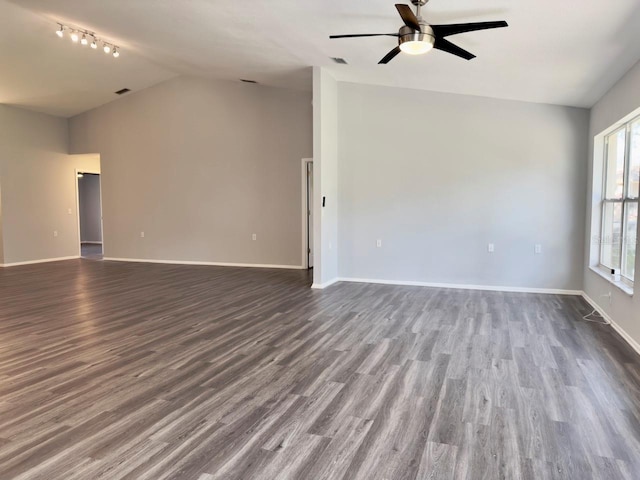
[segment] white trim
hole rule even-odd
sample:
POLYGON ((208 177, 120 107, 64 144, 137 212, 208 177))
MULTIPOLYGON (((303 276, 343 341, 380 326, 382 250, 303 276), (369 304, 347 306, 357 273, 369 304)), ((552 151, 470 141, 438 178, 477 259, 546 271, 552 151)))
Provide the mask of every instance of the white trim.
POLYGON ((71 260, 81 258, 78 256, 69 256, 67 257, 63 257, 44 259, 35 260, 29 261, 0 264, 0 267, 5 268, 10 267, 30 265, 37 264, 54 262, 71 260))
POLYGON ((138 259, 128 258, 117 258, 105 257, 103 261, 125 262, 163 264, 176 265, 216 266, 229 267, 252 268, 279 269, 302 270, 305 268, 298 265, 281 265, 259 264, 230 263, 220 262, 185 261, 173 260, 138 259))
POLYGON ((80 215, 79 184, 79 177, 78 179, 79 170, 76 168, 74 171, 75 196, 76 216, 77 231, 78 245, 78 255, 81 256, 82 254, 81 229, 80 215))
POLYGON ((582 296, 610 325, 620 336, 636 353, 640 354, 640 344, 633 339, 623 328, 619 325, 593 300, 588 296, 586 292, 582 292, 582 296))
POLYGON ((313 289, 317 289, 319 290, 324 289, 332 285, 341 281, 343 280, 339 278, 335 278, 331 280, 322 284, 318 284, 314 283, 311 287, 313 289))
POLYGON ((104 243, 101 241, 82 241, 81 244, 101 245, 104 243))
POLYGON ((505 292, 567 295, 581 296, 583 292, 579 290, 549 289, 545 288, 513 287, 505 286, 472 285, 422 282, 410 281, 398 281, 371 279, 349 278, 340 278, 338 281, 358 283, 365 283, 391 285, 406 286, 412 286, 437 288, 471 290, 492 291, 505 292))

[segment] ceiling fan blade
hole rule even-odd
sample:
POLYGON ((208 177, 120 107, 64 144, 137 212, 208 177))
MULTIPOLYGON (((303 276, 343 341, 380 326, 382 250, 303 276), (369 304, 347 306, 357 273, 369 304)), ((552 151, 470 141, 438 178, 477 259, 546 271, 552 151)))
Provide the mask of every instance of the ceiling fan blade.
POLYGON ((400 47, 398 46, 389 52, 379 63, 380 64, 386 64, 388 63, 400 53, 401 51, 400 47))
POLYGON ((395 4, 396 7, 406 26, 407 26, 417 31, 421 31, 421 26, 420 28, 419 22, 417 18, 409 5, 403 4, 395 4))
POLYGON ((444 37, 457 34, 481 30, 500 28, 508 27, 508 23, 505 21, 496 21, 494 22, 483 22, 460 24, 436 25, 430 25, 437 37, 444 37))
POLYGON ((443 38, 437 38, 435 42, 434 47, 435 48, 460 57, 469 60, 477 57, 469 52, 455 45, 447 40, 443 38))
POLYGON ((398 37, 398 33, 395 33, 391 34, 357 34, 337 35, 333 35, 328 38, 332 39, 349 38, 367 37, 388 36, 394 37, 398 37))

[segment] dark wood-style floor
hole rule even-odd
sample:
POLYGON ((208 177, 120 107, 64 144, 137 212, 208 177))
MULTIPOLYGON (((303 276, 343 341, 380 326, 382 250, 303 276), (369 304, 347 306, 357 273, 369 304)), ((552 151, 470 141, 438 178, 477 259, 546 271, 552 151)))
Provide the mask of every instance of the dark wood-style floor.
POLYGON ((581 298, 350 284, 338 284, 324 291, 310 291, 307 272, 132 264, 81 260, 0 270, 0 479, 228 479, 510 479, 640 479, 640 362, 608 328, 580 320, 590 309, 581 298))

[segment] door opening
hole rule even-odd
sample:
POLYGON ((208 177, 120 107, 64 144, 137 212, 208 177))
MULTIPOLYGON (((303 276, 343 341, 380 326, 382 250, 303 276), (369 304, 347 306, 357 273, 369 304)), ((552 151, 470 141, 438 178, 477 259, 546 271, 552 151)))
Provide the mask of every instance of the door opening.
POLYGON ((313 219, 313 159, 302 159, 302 218, 302 253, 302 264, 303 268, 312 269, 314 265, 313 219))
POLYGON ((77 172, 78 215, 79 225, 80 256, 87 259, 98 260, 102 260, 103 256, 102 210, 101 201, 101 181, 100 174, 84 172, 77 172))
POLYGON ((308 269, 313 268, 314 264, 313 225, 313 162, 308 162, 307 165, 307 230, 307 246, 308 244, 307 253, 308 254, 307 261, 307 265, 308 269))

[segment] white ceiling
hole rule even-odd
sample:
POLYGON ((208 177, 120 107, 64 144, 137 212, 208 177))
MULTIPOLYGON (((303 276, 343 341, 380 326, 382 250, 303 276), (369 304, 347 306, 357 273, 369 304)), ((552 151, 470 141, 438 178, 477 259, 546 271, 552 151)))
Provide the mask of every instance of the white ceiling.
POLYGON ((227 79, 249 78, 268 85, 310 90, 311 84, 310 65, 327 66, 339 80, 556 104, 589 107, 640 59, 640 1, 631 0, 487 0, 478 8, 478 0, 433 0, 423 9, 426 20, 434 24, 507 19, 510 28, 464 34, 449 39, 479 57, 469 62, 436 50, 422 57, 399 56, 386 67, 376 64, 396 43, 392 37, 338 40, 328 40, 330 34, 395 32, 402 25, 391 0, 138 0, 0 0, 0 103, 13 104, 68 117, 117 98, 112 92, 124 87, 138 90, 181 74, 227 79), (119 60, 57 38, 54 33, 58 21, 94 31, 100 36, 123 47, 119 60), (348 66, 334 65, 328 57, 347 58, 348 66))

